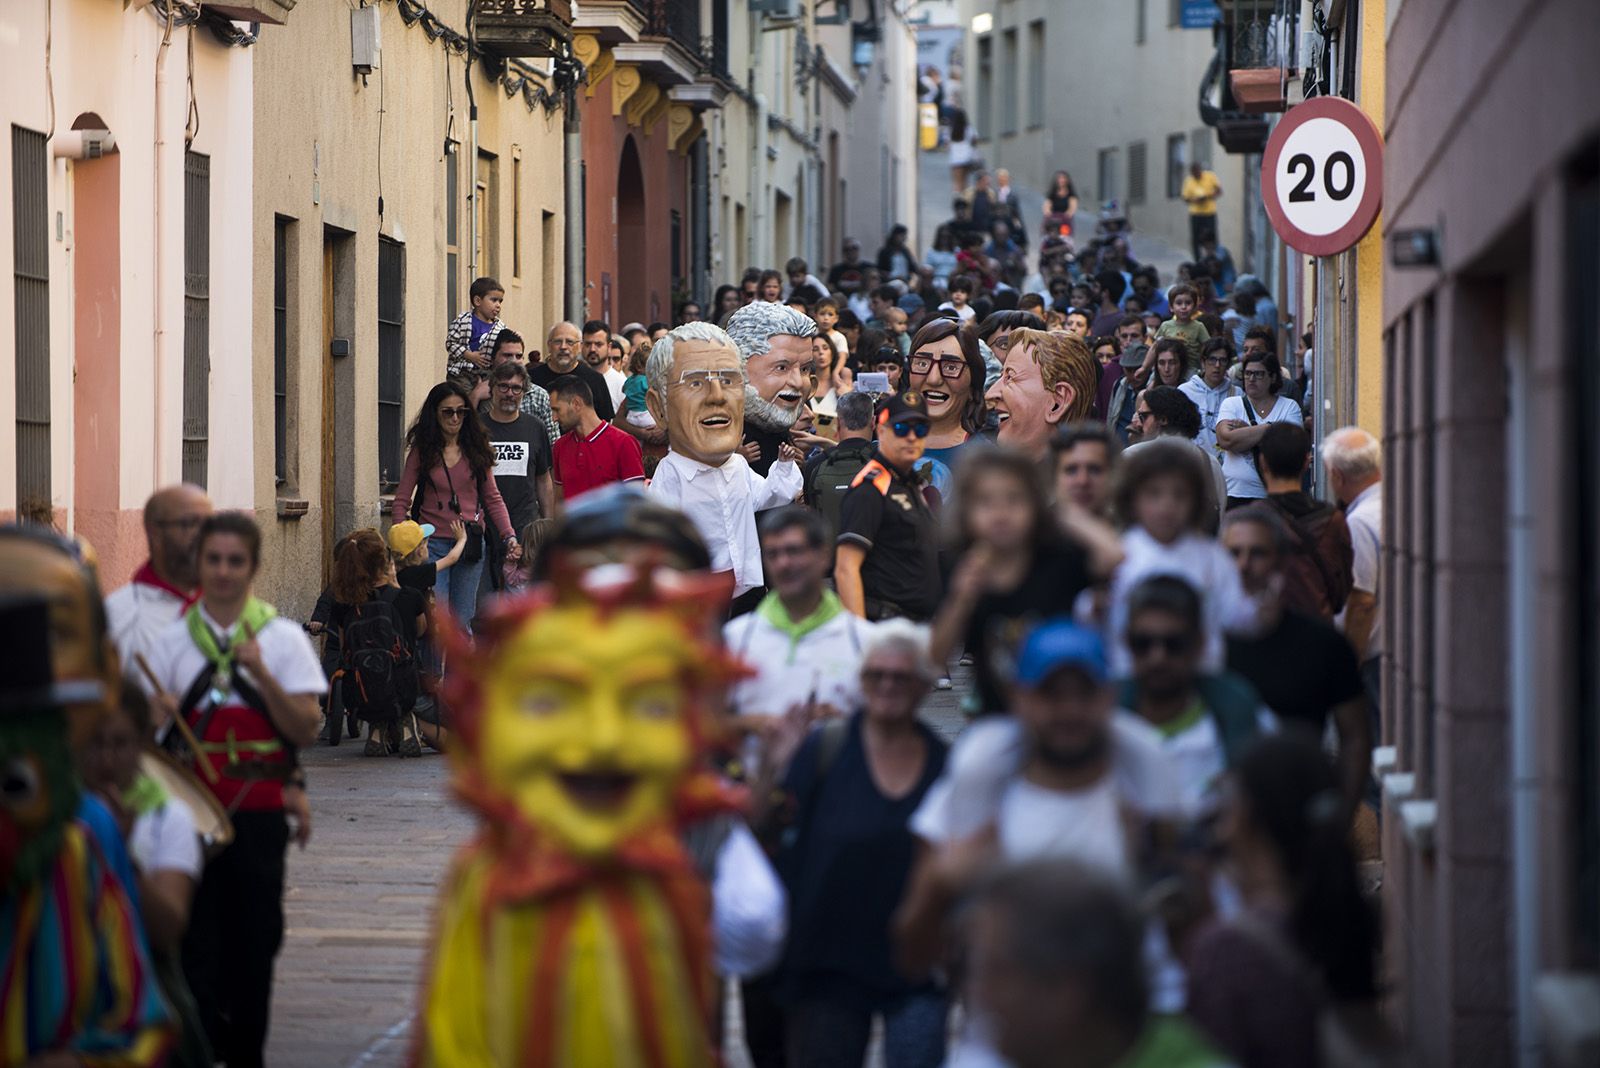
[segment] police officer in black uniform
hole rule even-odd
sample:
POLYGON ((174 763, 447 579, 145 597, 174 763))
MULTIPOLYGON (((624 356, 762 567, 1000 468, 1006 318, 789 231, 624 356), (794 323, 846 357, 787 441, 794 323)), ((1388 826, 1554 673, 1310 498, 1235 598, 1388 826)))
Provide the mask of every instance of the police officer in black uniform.
POLYGON ((925 622, 935 614, 942 592, 936 522, 923 496, 924 480, 912 469, 922 455, 931 425, 921 393, 910 390, 889 396, 877 414, 877 445, 871 460, 858 473, 842 501, 835 567, 835 584, 844 607, 870 620, 902 617, 925 622))

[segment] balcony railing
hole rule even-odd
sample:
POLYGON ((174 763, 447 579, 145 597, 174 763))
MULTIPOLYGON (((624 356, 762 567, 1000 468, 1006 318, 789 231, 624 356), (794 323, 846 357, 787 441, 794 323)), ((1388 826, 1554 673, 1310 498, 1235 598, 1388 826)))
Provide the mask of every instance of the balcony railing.
POLYGON ((707 60, 702 46, 700 7, 699 3, 668 0, 629 0, 629 5, 643 18, 646 36, 669 38, 698 59, 707 60))

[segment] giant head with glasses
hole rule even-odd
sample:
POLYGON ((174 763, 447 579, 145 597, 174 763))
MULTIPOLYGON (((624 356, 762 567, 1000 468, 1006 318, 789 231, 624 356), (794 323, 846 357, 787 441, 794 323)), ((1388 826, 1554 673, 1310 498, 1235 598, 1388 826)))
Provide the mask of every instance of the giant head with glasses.
POLYGON ((754 425, 771 433, 792 429, 808 396, 813 355, 809 339, 817 333, 817 325, 807 314, 767 301, 758 301, 739 309, 728 320, 727 335, 736 347, 746 374, 744 416, 754 425))
POLYGON ((930 447, 949 448, 960 444, 969 436, 981 430, 985 420, 983 393, 985 366, 978 347, 978 331, 953 319, 936 318, 923 325, 912 340, 908 362, 908 385, 925 399, 931 424, 930 447))
POLYGON ((687 458, 719 468, 741 444, 746 406, 746 380, 740 354, 732 338, 720 328, 704 321, 678 326, 653 345, 646 366, 648 388, 646 406, 658 425, 666 429, 671 450, 687 458))

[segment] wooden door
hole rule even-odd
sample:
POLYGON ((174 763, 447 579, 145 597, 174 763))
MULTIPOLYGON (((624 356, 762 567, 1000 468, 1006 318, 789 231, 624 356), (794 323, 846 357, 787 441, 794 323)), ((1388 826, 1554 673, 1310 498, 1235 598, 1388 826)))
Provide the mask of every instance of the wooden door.
POLYGON ((325 235, 322 262, 322 310, 321 381, 320 492, 323 586, 327 585, 331 576, 335 526, 336 492, 335 460, 336 456, 336 400, 333 355, 333 345, 335 325, 334 287, 335 267, 335 240, 332 235, 325 235))

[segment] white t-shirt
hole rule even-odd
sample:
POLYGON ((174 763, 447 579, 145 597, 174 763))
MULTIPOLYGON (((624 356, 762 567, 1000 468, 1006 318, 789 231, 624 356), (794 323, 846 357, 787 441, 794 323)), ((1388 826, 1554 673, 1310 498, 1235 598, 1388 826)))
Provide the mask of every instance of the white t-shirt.
POLYGON ((162 805, 136 818, 128 840, 129 852, 136 867, 147 875, 162 871, 178 871, 198 881, 202 868, 202 857, 196 825, 189 809, 181 800, 169 797, 162 805))
MULTIPOLYGON (((1252 452, 1237 453, 1225 452, 1223 463, 1223 470, 1228 496, 1235 498, 1263 498, 1267 495, 1265 487, 1256 469, 1252 452)), ((1303 417, 1299 404, 1281 395, 1265 418, 1255 417, 1255 423, 1302 422, 1303 417)), ((1217 421, 1238 420, 1250 425, 1252 421, 1244 407, 1250 402, 1246 396, 1240 395, 1223 400, 1217 414, 1217 421)))
MULTIPOLYGON (((1009 861, 1043 858, 1071 858, 1102 870, 1115 879, 1132 877, 1123 813, 1126 809, 1148 818, 1173 818, 1181 814, 1176 772, 1155 729, 1129 713, 1118 711, 1112 715, 1111 772, 1083 791, 1051 791, 1023 780, 1019 773, 1026 743, 1019 723, 1010 716, 991 716, 968 727, 950 750, 942 776, 931 788, 911 820, 912 831, 929 843, 940 844, 973 834, 993 819, 1004 858, 1009 861)), ((1152 1005, 1157 1011, 1180 1012, 1183 1002, 1183 975, 1158 924, 1152 923, 1147 933, 1145 955, 1152 978, 1152 1005)), ((984 1018, 974 1012, 946 1061, 947 1068, 1003 1068, 984 1018)))
MULTIPOLYGON (((1382 482, 1373 484, 1356 496, 1346 509, 1345 516, 1351 536, 1353 555, 1353 588, 1377 597, 1381 570, 1382 510, 1382 482)), ((1381 612, 1375 617, 1366 652, 1367 659, 1382 655, 1381 612)), ((1342 611, 1337 622, 1342 628, 1344 615, 1342 611)))
POLYGON ((1248 633, 1258 625, 1259 605, 1244 591, 1238 571, 1227 551, 1214 539, 1187 532, 1170 544, 1161 544, 1137 524, 1125 530, 1122 540, 1125 556, 1112 578, 1105 636, 1112 677, 1130 677, 1133 672, 1133 661, 1126 644, 1129 596, 1143 580, 1160 574, 1183 578, 1200 593, 1204 618, 1205 646, 1201 670, 1212 674, 1223 669, 1225 658, 1224 638, 1227 633, 1248 633))
MULTIPOLYGON (((257 640, 265 667, 285 693, 292 695, 323 694, 327 692, 327 681, 318 656, 308 636, 298 624, 276 616, 257 633, 257 640)), ((209 663, 189 635, 186 619, 180 618, 163 632, 150 659, 152 670, 164 690, 180 698, 209 663)), ((209 615, 202 604, 199 608, 201 617, 217 636, 225 638, 226 632, 209 615)), ((224 700, 225 705, 240 703, 241 698, 230 689, 224 700)))
POLYGON ((137 669, 136 658, 142 656, 151 663, 163 632, 182 616, 187 601, 170 589, 141 582, 133 581, 109 594, 105 599, 109 636, 117 648, 124 670, 130 673, 148 693, 149 684, 142 671, 137 669))

